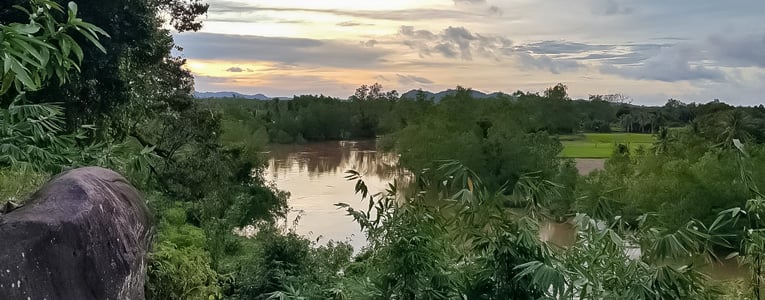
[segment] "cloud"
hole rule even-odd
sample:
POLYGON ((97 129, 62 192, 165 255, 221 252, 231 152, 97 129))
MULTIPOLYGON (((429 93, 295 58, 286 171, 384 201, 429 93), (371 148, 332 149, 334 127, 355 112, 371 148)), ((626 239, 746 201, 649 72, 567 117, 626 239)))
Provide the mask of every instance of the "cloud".
POLYGON ((513 50, 530 52, 536 54, 573 54, 613 49, 613 45, 594 45, 575 42, 563 41, 564 40, 558 41, 549 40, 516 46, 513 50))
POLYGON ((367 47, 362 45, 329 40, 322 40, 298 38, 266 37, 203 33, 186 33, 175 36, 176 42, 185 48, 184 53, 186 57, 200 59, 269 61, 289 65, 305 64, 329 67, 339 67, 356 68, 360 66, 373 67, 380 65, 390 52, 382 49, 367 47))
MULTIPOLYGON (((439 53, 445 57, 450 58, 455 58, 458 56, 458 52, 456 50, 451 44, 445 43, 441 43, 433 47, 433 51, 439 53)), ((463 58, 467 56, 469 57, 471 55, 469 54, 465 55, 463 55, 463 58)))
POLYGON ((630 52, 626 53, 595 53, 589 54, 583 57, 578 57, 577 60, 581 60, 585 61, 590 60, 597 60, 602 62, 600 63, 615 65, 625 65, 636 64, 650 58, 650 54, 642 52, 630 52))
MULTIPOLYGON (((334 9, 287 7, 272 7, 255 5, 236 2, 222 1, 210 7, 209 12, 212 15, 217 14, 249 12, 289 12, 312 13, 327 14, 355 18, 361 18, 379 20, 402 21, 443 19, 458 20, 463 20, 469 17, 483 17, 487 15, 485 14, 448 9, 428 8, 388 10, 356 10, 334 9)), ((473 2, 469 0, 463 0, 467 1, 473 2)))
POLYGON ((758 35, 732 36, 713 35, 705 42, 711 59, 718 61, 721 65, 733 67, 765 67, 765 33, 758 35))
POLYGON ((248 68, 243 68, 235 66, 227 69, 226 70, 227 72, 236 73, 248 72, 252 72, 255 70, 248 68))
POLYGON ((209 91, 234 90, 244 93, 261 93, 273 96, 286 96, 308 94, 323 94, 328 95, 341 94, 353 89, 355 85, 325 77, 308 75, 274 74, 267 73, 263 74, 253 74, 248 76, 234 77, 195 76, 195 89, 198 91, 209 91))
POLYGON ((497 6, 490 6, 488 9, 489 14, 491 15, 498 16, 502 16, 504 13, 504 11, 500 8, 497 6))
POLYGON ((553 59, 546 55, 538 55, 536 56, 520 52, 515 54, 520 66, 525 68, 546 70, 554 74, 558 74, 562 72, 576 70, 585 66, 576 61, 567 59, 553 59))
POLYGON ((486 36, 472 33, 464 27, 455 27, 449 26, 438 34, 425 30, 416 30, 411 26, 402 26, 399 31, 399 35, 404 39, 402 43, 411 48, 419 51, 420 57, 429 56, 435 53, 440 54, 446 58, 460 58, 468 61, 473 59, 473 54, 476 53, 490 58, 497 59, 502 55, 502 51, 512 45, 512 41, 504 37, 496 36, 486 36))
POLYGON ((595 2, 592 10, 593 14, 598 15, 612 16, 619 15, 628 15, 633 13, 635 11, 630 7, 626 7, 621 5, 614 0, 602 0, 595 2))
POLYGON ((374 47, 378 42, 378 41, 373 39, 371 40, 367 40, 366 42, 362 42, 362 44, 366 47, 374 47))
POLYGON ((398 82, 403 85, 422 84, 423 84, 427 85, 435 83, 433 81, 423 77, 411 75, 406 75, 396 74, 398 82))
MULTIPOLYGON (((741 68, 765 68, 765 34, 757 35, 714 35, 702 41, 686 41, 673 45, 656 45, 646 44, 641 47, 634 47, 634 52, 625 55, 608 58, 601 54, 602 61, 610 64, 605 64, 600 68, 603 73, 616 74, 626 78, 645 80, 655 80, 668 82, 685 81, 704 81, 713 82, 740 81, 741 68), (625 59, 633 64, 617 67, 618 59, 625 59), (726 73, 722 68, 734 68, 726 73)), ((598 56, 591 53, 590 58, 598 56)))
POLYGON ((401 26, 399 32, 402 35, 416 39, 423 40, 432 40, 437 38, 437 36, 433 33, 429 31, 425 30, 415 30, 413 26, 401 26))
POLYGON ((477 40, 477 38, 471 34, 468 30, 463 27, 448 27, 443 34, 444 40, 449 41, 453 44, 456 44, 459 48, 462 58, 466 60, 472 60, 471 46, 473 41, 477 40))
POLYGON ((698 51, 689 45, 677 45, 675 46, 662 48, 658 54, 647 59, 638 65, 617 67, 612 65, 602 65, 601 72, 605 73, 616 74, 629 79, 648 80, 654 80, 667 82, 688 81, 702 80, 720 82, 726 79, 726 74, 718 68, 706 66, 698 61, 698 51))
POLYGON ((365 25, 365 24, 360 23, 356 22, 349 21, 345 21, 336 24, 337 26, 346 27, 353 27, 365 25))
POLYGON ((483 4, 487 2, 486 0, 453 0, 454 3, 457 4, 463 3, 472 4, 483 4))

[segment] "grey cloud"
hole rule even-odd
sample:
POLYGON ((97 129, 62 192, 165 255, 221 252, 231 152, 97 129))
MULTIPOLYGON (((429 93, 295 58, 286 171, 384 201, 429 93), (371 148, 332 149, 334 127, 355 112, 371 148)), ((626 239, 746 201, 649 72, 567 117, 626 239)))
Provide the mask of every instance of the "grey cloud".
POLYGON ((474 4, 482 4, 488 2, 485 0, 453 0, 454 3, 457 4, 463 3, 474 4))
POLYGON ((517 46, 513 49, 517 51, 524 51, 539 54, 569 54, 584 53, 594 51, 607 50, 614 47, 611 45, 595 45, 565 41, 555 41, 549 40, 523 45, 517 46))
POLYGON ((720 67, 740 68, 745 67, 765 68, 765 34, 757 35, 738 36, 734 35, 724 36, 715 35, 702 42, 685 42, 674 45, 656 45, 646 44, 641 47, 636 46, 632 58, 638 59, 638 55, 648 55, 645 59, 638 63, 618 67, 612 60, 617 58, 611 58, 603 61, 610 63, 601 67, 601 72, 614 74, 633 79, 657 80, 669 82, 682 81, 696 81, 700 80, 713 82, 740 81, 737 77, 739 72, 738 68, 726 73, 720 67))
POLYGON ((410 37, 417 39, 433 40, 437 37, 435 34, 427 30, 415 30, 413 26, 401 26, 399 32, 400 34, 405 36, 410 37))
POLYGON ((228 83, 232 80, 230 78, 224 77, 205 76, 199 75, 194 75, 195 82, 204 82, 208 84, 221 84, 228 83))
POLYGON ((416 30, 411 26, 402 26, 399 31, 399 35, 404 39, 402 43, 407 46, 418 51, 422 57, 437 53, 447 58, 455 58, 459 57, 464 60, 472 60, 474 52, 491 58, 498 59, 502 54, 502 49, 512 46, 512 41, 504 37, 496 36, 486 36, 472 33, 464 27, 448 27, 438 34, 425 30, 416 30))
POLYGON ((765 67, 765 34, 761 35, 737 36, 721 36, 717 35, 710 37, 707 41, 708 52, 712 59, 716 60, 722 65, 733 67, 765 67))
POLYGON ((235 73, 244 72, 244 69, 243 69, 239 67, 231 67, 225 70, 228 72, 233 72, 235 73))
POLYGON ((374 47, 378 42, 378 41, 373 39, 365 42, 362 42, 363 45, 367 47, 374 47))
POLYGON ((406 75, 396 74, 398 82, 403 85, 418 84, 426 84, 426 85, 435 83, 433 81, 423 77, 411 75, 406 75))
POLYGON ((595 53, 588 55, 584 57, 579 58, 579 59, 586 60, 595 60, 606 59, 619 58, 624 56, 620 54, 595 53))
POLYGON ((599 15, 611 16, 616 15, 625 15, 632 14, 634 10, 630 7, 626 7, 620 4, 615 0, 600 0, 595 2, 592 10, 594 14, 599 15))
POLYGON ((328 14, 357 18, 361 18, 381 20, 406 21, 421 19, 442 19, 463 20, 467 17, 483 17, 487 14, 483 14, 447 9, 412 9, 390 10, 367 10, 320 9, 306 8, 284 7, 269 7, 224 1, 210 7, 210 12, 219 13, 225 13, 258 12, 270 11, 271 12, 302 12, 328 14))
POLYGON ((361 23, 349 21, 344 21, 346 22, 341 22, 336 24, 337 26, 346 27, 352 27, 366 25, 361 23))
POLYGON ((478 39, 463 27, 448 27, 443 34, 446 41, 451 41, 458 46, 463 59, 468 60, 472 60, 471 43, 478 39))
POLYGON ((565 59, 554 59, 546 55, 540 55, 536 56, 520 52, 522 53, 516 53, 517 60, 523 68, 538 69, 546 70, 554 74, 558 74, 564 71, 570 71, 579 69, 583 67, 583 65, 577 61, 565 59))
POLYGON ((671 36, 662 36, 664 37, 659 37, 649 38, 652 40, 664 40, 681 41, 685 41, 690 40, 687 38, 671 36))
POLYGON ((504 14, 504 11, 500 8, 497 6, 490 6, 488 9, 488 11, 490 15, 501 16, 504 14))
POLYGON ((337 67, 378 66, 390 52, 382 49, 366 47, 362 45, 342 43, 342 42, 311 39, 249 36, 203 33, 195 33, 184 33, 175 36, 176 42, 185 48, 184 54, 190 58, 204 59, 235 60, 251 60, 270 61, 290 65, 303 64, 337 67))
POLYGON ((692 48, 686 45, 680 45, 661 49, 659 53, 638 65, 617 67, 612 65, 603 65, 600 72, 607 73, 616 74, 626 78, 642 80, 653 80, 669 82, 702 80, 715 81, 722 81, 726 79, 725 73, 718 69, 705 66, 697 62, 697 52, 692 48))
POLYGON ((595 60, 605 64, 622 65, 633 64, 637 64, 657 54, 661 48, 674 46, 670 44, 643 43, 639 44, 589 44, 562 40, 560 41, 545 41, 526 44, 513 47, 511 52, 518 52, 539 55, 543 55, 553 58, 584 61, 595 60))
POLYGON ((540 43, 512 47, 512 40, 499 36, 489 36, 473 33, 463 27, 448 27, 438 34, 422 30, 416 30, 410 26, 403 26, 398 33, 405 39, 403 43, 413 49, 418 50, 421 56, 428 56, 434 53, 447 58, 460 58, 464 60, 472 60, 475 53, 482 57, 500 61, 506 58, 513 58, 524 68, 545 70, 556 74, 566 71, 576 70, 585 66, 572 59, 557 59, 545 54, 538 55, 534 52, 553 54, 552 53, 584 52, 597 48, 603 48, 604 46, 564 42, 553 42, 549 41, 540 43))
MULTIPOLYGON (((433 50, 439 53, 448 58, 456 58, 458 54, 454 47, 450 44, 445 43, 441 43, 432 48, 434 49, 433 50)), ((463 59, 465 56, 467 55, 463 55, 463 59)))
POLYGON ((633 64, 637 64, 651 57, 650 55, 644 52, 631 52, 627 53, 622 53, 618 54, 612 53, 593 53, 586 56, 576 58, 579 60, 597 60, 607 64, 622 65, 633 64))

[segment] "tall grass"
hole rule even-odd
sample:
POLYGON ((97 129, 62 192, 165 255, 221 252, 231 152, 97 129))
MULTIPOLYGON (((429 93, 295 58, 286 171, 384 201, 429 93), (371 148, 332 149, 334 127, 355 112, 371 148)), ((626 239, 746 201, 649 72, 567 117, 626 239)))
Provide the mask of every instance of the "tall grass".
POLYGON ((30 169, 12 168, 4 168, 0 170, 0 207, 2 207, 8 202, 12 202, 16 204, 20 204, 27 199, 28 196, 35 191, 48 179, 48 174, 36 172, 30 169))

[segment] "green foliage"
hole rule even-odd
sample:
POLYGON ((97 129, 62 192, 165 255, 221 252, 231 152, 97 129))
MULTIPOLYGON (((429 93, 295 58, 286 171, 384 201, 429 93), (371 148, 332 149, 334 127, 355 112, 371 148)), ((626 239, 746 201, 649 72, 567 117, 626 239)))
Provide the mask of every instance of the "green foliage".
POLYGON ((493 187, 498 187, 508 181, 511 185, 524 173, 541 171, 546 179, 552 178, 558 171, 558 163, 555 158, 562 149, 561 144, 553 137, 544 132, 534 132, 515 117, 517 104, 505 99, 473 99, 468 96, 457 96, 444 98, 440 104, 432 107, 415 123, 411 123, 393 136, 396 152, 401 153, 400 164, 410 170, 434 169, 440 160, 456 160, 475 171, 493 187))
POLYGON ((158 232, 153 250, 149 258, 148 279, 146 287, 147 299, 217 299, 221 297, 221 289, 219 285, 220 275, 211 268, 211 255, 206 249, 207 238, 203 229, 186 223, 186 210, 183 204, 177 203, 159 213, 163 216, 159 223, 158 232))
POLYGON ((29 2, 30 7, 13 6, 28 16, 28 23, 24 24, 18 23, 0 24, 0 63, 4 66, 0 75, 2 82, 0 86, 0 95, 13 100, 6 107, 0 108, 0 167, 18 166, 48 171, 58 171, 62 167, 70 164, 72 155, 75 151, 75 140, 83 135, 67 134, 63 128, 63 111, 59 106, 51 104, 25 104, 26 92, 36 90, 46 85, 52 77, 56 76, 61 84, 67 81, 70 69, 79 70, 79 64, 83 58, 82 49, 69 33, 76 31, 97 47, 104 49, 98 41, 99 35, 108 36, 103 30, 89 23, 84 22, 77 17, 78 6, 73 2, 68 3, 67 11, 54 2, 45 0, 34 0, 29 2), (15 86, 14 94, 7 94, 12 85, 15 86), (62 23, 58 20, 63 14, 67 21, 62 23))
POLYGON ((578 240, 564 251, 548 253, 543 261, 533 261, 517 267, 522 270, 518 277, 527 277, 545 290, 548 297, 553 298, 598 299, 716 299, 716 294, 705 285, 708 276, 700 272, 698 266, 681 262, 667 263, 668 259, 686 258, 712 251, 705 242, 713 238, 714 228, 707 228, 698 222, 689 222, 687 226, 675 232, 660 231, 653 227, 648 226, 623 236, 619 217, 611 224, 579 214, 575 219, 578 240))
POLYGON ((342 291, 337 288, 343 270, 350 262, 352 250, 349 244, 330 242, 325 245, 320 246, 291 231, 286 232, 271 225, 264 225, 257 228, 258 232, 253 238, 237 237, 232 239, 228 254, 222 263, 222 270, 237 279, 226 284, 226 294, 232 299, 343 299, 342 291))
POLYGON ((58 106, 46 104, 22 104, 12 103, 8 109, 0 109, 0 166, 23 166, 39 170, 54 171, 59 170, 61 166, 69 165, 72 148, 74 148, 74 136, 64 134, 62 126, 63 111, 58 106))
MULTIPOLYGON (((580 195, 577 201, 579 211, 603 218, 620 215, 633 220, 642 213, 657 212, 662 223, 672 228, 680 227, 687 219, 697 219, 706 223, 713 222, 718 212, 733 207, 743 207, 747 199, 747 188, 738 178, 739 172, 736 161, 736 155, 733 151, 712 149, 700 154, 692 146, 686 147, 682 145, 687 141, 696 142, 692 139, 681 138, 668 144, 670 152, 625 156, 615 156, 609 160, 604 171, 595 173, 588 177, 577 188, 580 195)), ((753 153, 754 161, 763 161, 759 150, 753 153)))
POLYGON ((402 196, 393 183, 384 194, 371 195, 358 173, 350 172, 347 179, 357 181, 356 190, 368 204, 368 210, 356 210, 345 204, 337 204, 351 215, 366 234, 370 244, 360 256, 358 264, 350 265, 348 274, 358 278, 368 278, 376 294, 363 296, 372 299, 450 299, 467 297, 471 299, 532 299, 542 294, 525 280, 515 281, 516 266, 538 257, 541 248, 536 235, 536 221, 510 214, 505 207, 506 201, 516 201, 533 210, 531 203, 549 191, 544 182, 524 177, 519 182, 513 198, 508 198, 506 187, 496 191, 489 190, 475 173, 455 162, 445 164, 435 172, 424 174, 418 180, 418 188, 402 196))
POLYGON ((398 101, 397 97, 365 96, 364 100, 342 100, 330 97, 305 95, 295 97, 290 100, 276 100, 265 101, 241 99, 207 99, 202 102, 222 113, 224 128, 231 132, 223 136, 224 142, 228 145, 244 144, 248 148, 262 147, 268 142, 284 144, 314 141, 373 138, 400 128, 401 124, 418 117, 418 113, 408 109, 419 109, 422 104, 411 103, 412 101, 398 101), (241 137, 248 137, 247 143, 242 141, 241 137), (268 139, 264 138, 264 133, 268 133, 268 139))
POLYGON ((99 41, 99 36, 109 36, 102 29, 78 18, 78 7, 76 3, 69 1, 66 12, 61 5, 53 1, 45 0, 31 0, 29 8, 14 6, 29 16, 28 23, 20 23, 0 24, 0 62, 3 66, 0 73, 2 80, 0 87, 0 95, 5 94, 13 84, 18 92, 38 90, 53 76, 57 77, 61 84, 65 83, 69 77, 68 72, 71 68, 79 70, 79 64, 83 59, 83 50, 70 34, 76 31, 94 45, 105 52, 99 41), (65 22, 60 22, 61 16, 65 18, 65 22))

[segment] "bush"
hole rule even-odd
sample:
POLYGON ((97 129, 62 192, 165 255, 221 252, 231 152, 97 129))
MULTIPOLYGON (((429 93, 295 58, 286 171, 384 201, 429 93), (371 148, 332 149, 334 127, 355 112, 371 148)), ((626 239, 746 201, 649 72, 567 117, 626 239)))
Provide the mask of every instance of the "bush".
POLYGON ((174 206, 163 211, 154 248, 149 257, 148 278, 146 285, 146 295, 148 299, 202 299, 221 298, 221 289, 219 284, 220 276, 212 267, 211 255, 205 248, 207 237, 203 229, 186 223, 186 210, 177 202, 174 206))

